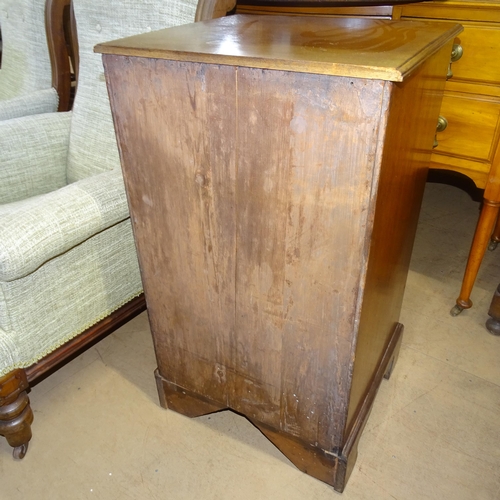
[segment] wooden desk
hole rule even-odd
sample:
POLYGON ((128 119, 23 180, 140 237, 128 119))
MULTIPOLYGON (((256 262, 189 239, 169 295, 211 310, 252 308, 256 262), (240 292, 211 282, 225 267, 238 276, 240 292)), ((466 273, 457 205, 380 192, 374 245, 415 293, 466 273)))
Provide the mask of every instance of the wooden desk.
POLYGON ((484 203, 472 243, 460 293, 452 312, 453 316, 472 306, 471 295, 478 271, 491 237, 490 249, 494 249, 500 240, 500 220, 498 216, 500 207, 500 66, 497 61, 500 42, 500 0, 438 0, 392 6, 336 7, 319 7, 320 1, 301 7, 286 5, 263 5, 265 1, 243 0, 226 0, 227 9, 234 8, 239 13, 275 15, 307 15, 380 17, 396 20, 423 20, 433 22, 453 21, 463 24, 465 31, 454 41, 463 51, 463 56, 452 65, 453 77, 448 80, 440 113, 446 120, 447 126, 437 134, 437 146, 432 154, 430 168, 454 171, 469 177, 478 188, 484 189, 484 203))
POLYGON ((438 134, 438 146, 432 155, 430 167, 455 171, 464 174, 473 180, 477 187, 485 190, 482 210, 472 243, 460 293, 452 312, 453 316, 472 306, 471 295, 476 276, 491 237, 495 243, 500 241, 500 225, 494 230, 500 207, 500 65, 497 60, 500 43, 500 2, 496 0, 479 2, 468 0, 445 0, 395 7, 402 20, 425 19, 431 21, 453 20, 463 24, 464 30, 457 40, 463 50, 463 56, 453 66, 453 77, 447 83, 440 114, 447 119, 448 125, 444 131, 438 134))
POLYGON ((401 340, 402 326, 398 321, 412 246, 454 37, 462 30, 459 25, 340 19, 232 16, 99 45, 105 67, 158 363, 157 380, 162 405, 192 417, 230 407, 250 419, 297 467, 342 491, 355 462, 357 444, 382 378, 391 373, 401 340))

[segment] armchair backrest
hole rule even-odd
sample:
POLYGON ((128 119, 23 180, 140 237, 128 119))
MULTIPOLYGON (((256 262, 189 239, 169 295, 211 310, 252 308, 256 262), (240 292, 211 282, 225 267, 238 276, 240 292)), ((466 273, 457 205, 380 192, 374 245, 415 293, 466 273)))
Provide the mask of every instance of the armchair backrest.
POLYGON ((2 62, 0 72, 0 100, 13 98, 33 91, 51 88, 52 84, 51 66, 47 42, 45 26, 45 6, 46 0, 0 0, 0 25, 2 32, 2 62))
POLYGON ((120 168, 120 164, 101 56, 93 52, 94 46, 99 43, 158 29, 194 22, 198 0, 72 0, 79 46, 78 88, 73 107, 67 175, 68 182, 73 182, 110 169, 120 168))

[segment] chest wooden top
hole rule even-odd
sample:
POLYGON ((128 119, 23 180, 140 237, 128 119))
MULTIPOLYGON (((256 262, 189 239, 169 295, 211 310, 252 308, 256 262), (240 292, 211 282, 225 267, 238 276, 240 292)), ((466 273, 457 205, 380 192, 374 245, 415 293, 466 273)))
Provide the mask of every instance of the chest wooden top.
POLYGON ((461 25, 450 23, 433 23, 366 19, 274 16, 235 15, 206 22, 195 23, 134 36, 97 45, 95 51, 99 53, 194 62, 230 65, 361 78, 401 81, 433 53, 440 49, 442 45, 462 31, 461 25))

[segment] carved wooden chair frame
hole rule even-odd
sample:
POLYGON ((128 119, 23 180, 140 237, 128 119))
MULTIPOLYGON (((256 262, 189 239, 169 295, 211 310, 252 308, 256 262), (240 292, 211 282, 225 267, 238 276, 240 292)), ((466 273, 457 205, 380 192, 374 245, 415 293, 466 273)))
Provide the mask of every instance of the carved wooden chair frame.
POLYGON ((59 102, 58 111, 67 111, 71 109, 74 90, 72 83, 77 67, 78 44, 75 30, 74 17, 72 14, 71 0, 46 0, 45 22, 48 46, 52 69, 52 85, 57 91, 59 98, 59 102))

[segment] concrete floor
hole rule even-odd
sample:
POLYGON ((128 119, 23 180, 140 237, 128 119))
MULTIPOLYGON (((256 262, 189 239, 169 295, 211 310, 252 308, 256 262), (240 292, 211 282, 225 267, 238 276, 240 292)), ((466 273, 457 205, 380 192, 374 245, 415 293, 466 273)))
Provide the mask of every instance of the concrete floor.
POLYGON ((500 499, 500 338, 490 335, 484 327, 491 295, 500 281, 500 249, 486 255, 473 295, 474 308, 453 319, 448 313, 459 291, 462 275, 478 213, 478 206, 462 190, 449 186, 428 183, 401 316, 405 331, 400 358, 390 381, 384 381, 360 443, 358 460, 344 494, 340 497, 331 487, 300 472, 244 418, 228 411, 192 420, 159 407, 153 374, 155 358, 145 313, 35 387, 30 395, 35 416, 33 440, 24 461, 15 462, 4 439, 0 439, 0 500, 147 499, 317 500, 335 498, 362 500, 409 499, 463 500, 500 499))

